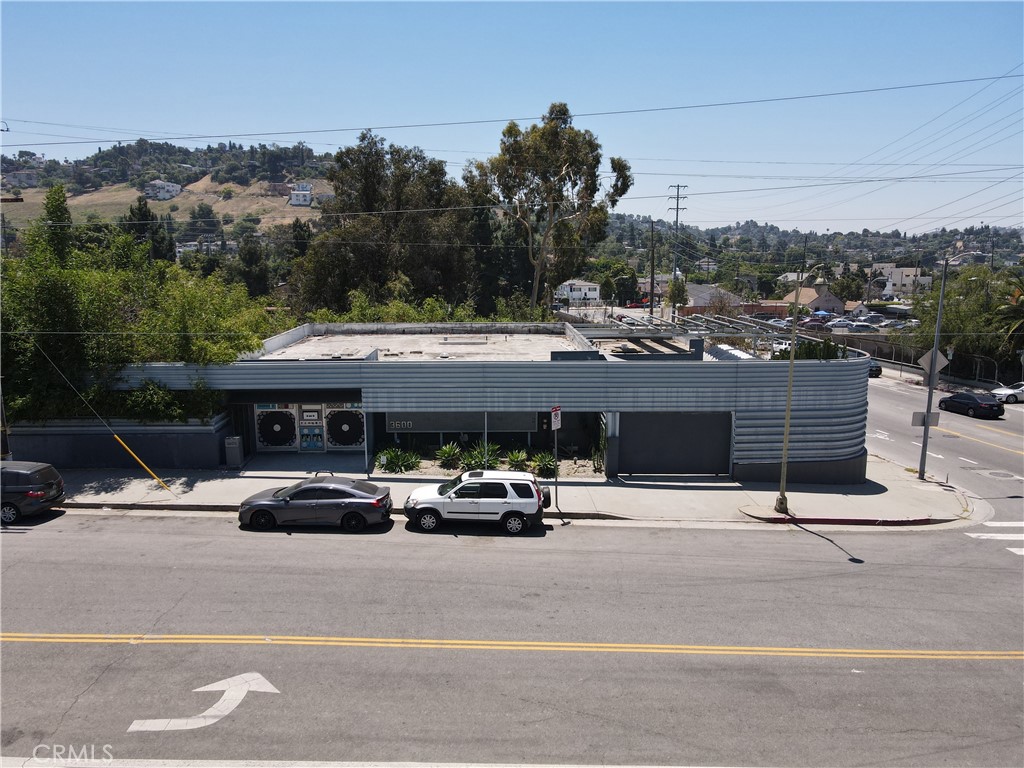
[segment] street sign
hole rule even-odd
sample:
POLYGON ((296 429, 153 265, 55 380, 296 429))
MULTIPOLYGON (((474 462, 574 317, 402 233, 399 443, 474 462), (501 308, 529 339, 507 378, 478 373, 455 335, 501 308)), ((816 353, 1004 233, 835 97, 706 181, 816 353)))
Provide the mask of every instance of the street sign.
POLYGON ((554 431, 560 429, 561 425, 561 406, 555 406, 551 408, 551 429, 554 431))
MULTIPOLYGON (((932 351, 929 351, 917 361, 918 363, 923 369, 926 374, 931 374, 930 368, 932 351)), ((947 366, 949 361, 940 351, 936 351, 936 372, 941 370, 947 366)))
MULTIPOLYGON (((923 427, 925 424, 925 412, 912 412, 912 426, 919 427, 923 427)), ((939 422, 939 412, 933 412, 929 414, 928 425, 931 426, 937 426, 939 422)))

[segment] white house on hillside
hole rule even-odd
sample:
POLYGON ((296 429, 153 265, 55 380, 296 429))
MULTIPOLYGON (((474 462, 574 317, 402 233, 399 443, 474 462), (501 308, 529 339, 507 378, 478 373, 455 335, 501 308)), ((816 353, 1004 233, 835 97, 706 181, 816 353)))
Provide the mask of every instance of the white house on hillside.
POLYGON ((571 280, 563 283, 556 288, 554 292, 554 297, 559 300, 574 302, 596 302, 600 299, 599 285, 595 283, 583 280, 571 280))
POLYGON ((291 191, 289 197, 289 205, 296 206, 311 206, 313 199, 313 184, 306 182, 299 182, 292 185, 291 191))
POLYGON ((154 180, 145 184, 144 191, 144 196, 149 199, 162 200, 168 200, 173 198, 180 194, 182 190, 182 185, 161 180, 154 180))

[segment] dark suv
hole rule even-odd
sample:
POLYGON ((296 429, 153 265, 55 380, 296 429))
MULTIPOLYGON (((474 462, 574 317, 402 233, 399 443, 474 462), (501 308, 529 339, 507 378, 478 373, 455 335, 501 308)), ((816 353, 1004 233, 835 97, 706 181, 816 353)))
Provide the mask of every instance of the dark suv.
POLYGON ((2 493, 2 505, 0 505, 0 522, 6 525, 13 523, 22 516, 45 511, 65 501, 64 481, 58 471, 51 464, 23 461, 2 461, 0 465, 0 493, 2 493))

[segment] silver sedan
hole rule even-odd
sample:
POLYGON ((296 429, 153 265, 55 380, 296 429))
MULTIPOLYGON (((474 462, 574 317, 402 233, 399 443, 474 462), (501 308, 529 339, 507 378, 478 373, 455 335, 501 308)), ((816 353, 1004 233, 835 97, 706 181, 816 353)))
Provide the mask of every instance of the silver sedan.
POLYGON ((339 525, 348 532, 360 532, 367 526, 387 521, 390 517, 393 505, 389 487, 332 475, 308 478, 287 487, 271 488, 252 495, 241 503, 238 518, 241 525, 268 531, 278 525, 339 525))

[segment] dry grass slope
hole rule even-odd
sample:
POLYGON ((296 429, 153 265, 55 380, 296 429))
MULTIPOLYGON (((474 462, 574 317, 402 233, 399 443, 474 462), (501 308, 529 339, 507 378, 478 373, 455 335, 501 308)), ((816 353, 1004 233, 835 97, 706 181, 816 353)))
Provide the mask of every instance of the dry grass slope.
MULTIPOLYGON (((287 197, 269 194, 269 184, 261 182, 245 187, 235 184, 216 184, 207 176, 182 190, 176 198, 166 201, 149 201, 149 208, 159 215, 170 214, 177 221, 187 221, 191 209, 202 202, 208 203, 219 217, 229 213, 237 220, 252 213, 261 218, 260 230, 279 224, 289 224, 296 218, 306 221, 319 217, 319 208, 290 206, 287 197), (234 192, 230 200, 224 200, 221 193, 229 188, 234 192), (171 211, 171 206, 178 206, 176 211, 171 211)), ((95 214, 102 222, 114 222, 126 214, 141 193, 125 183, 69 198, 68 203, 74 223, 85 223, 89 214, 95 214)), ((4 204, 3 214, 11 226, 22 227, 42 215, 46 189, 37 188, 22 190, 23 203, 4 204)), ((317 179, 314 183, 314 194, 332 192, 330 183, 317 179)))

